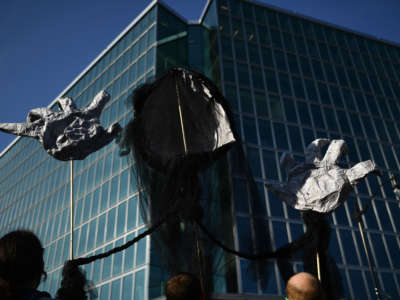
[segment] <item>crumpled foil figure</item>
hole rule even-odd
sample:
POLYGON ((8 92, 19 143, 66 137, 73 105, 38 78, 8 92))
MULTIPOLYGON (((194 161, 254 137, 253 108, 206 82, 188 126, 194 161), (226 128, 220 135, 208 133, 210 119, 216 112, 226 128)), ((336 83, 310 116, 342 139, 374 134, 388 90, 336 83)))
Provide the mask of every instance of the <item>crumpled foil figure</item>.
POLYGON ((279 182, 270 180, 265 184, 287 204, 295 209, 303 211, 310 210, 322 213, 330 213, 340 206, 347 198, 356 184, 371 172, 379 173, 375 163, 370 160, 361 162, 349 169, 340 168, 337 164, 341 156, 347 153, 347 147, 344 140, 333 140, 331 141, 324 157, 321 160, 321 149, 330 142, 328 139, 317 139, 310 143, 305 152, 305 163, 297 163, 288 152, 282 154, 280 162, 287 172, 287 182, 283 187, 279 182))
POLYGON ((48 108, 38 108, 31 110, 28 114, 26 123, 0 123, 0 131, 20 136, 31 137, 38 140, 43 146, 47 153, 59 160, 65 161, 70 160, 81 160, 111 142, 114 138, 118 137, 122 129, 118 123, 115 123, 105 130, 100 123, 99 118, 104 107, 110 98, 109 94, 104 90, 99 92, 88 106, 81 110, 76 107, 72 99, 67 97, 58 99, 60 111, 54 111, 48 108))

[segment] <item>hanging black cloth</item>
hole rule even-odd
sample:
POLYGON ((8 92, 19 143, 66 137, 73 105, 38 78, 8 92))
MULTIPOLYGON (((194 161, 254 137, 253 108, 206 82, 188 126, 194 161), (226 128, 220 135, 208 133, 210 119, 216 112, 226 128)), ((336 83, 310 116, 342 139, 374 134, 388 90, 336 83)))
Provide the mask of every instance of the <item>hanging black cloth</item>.
MULTIPOLYGON (((170 273, 188 272, 199 274, 198 249, 195 233, 195 221, 203 222, 221 240, 232 245, 232 240, 223 228, 232 223, 231 215, 228 167, 225 153, 237 144, 237 137, 233 125, 233 119, 229 111, 227 102, 213 82, 203 75, 197 72, 180 68, 172 68, 163 76, 152 83, 142 85, 133 92, 130 102, 133 108, 134 118, 127 124, 121 146, 123 155, 130 152, 134 165, 131 169, 138 184, 142 217, 149 226, 161 219, 167 213, 173 211, 178 212, 152 234, 153 260, 170 273)), ((222 251, 211 241, 199 233, 204 268, 214 273, 225 262, 216 260, 224 259, 216 253, 222 251)))

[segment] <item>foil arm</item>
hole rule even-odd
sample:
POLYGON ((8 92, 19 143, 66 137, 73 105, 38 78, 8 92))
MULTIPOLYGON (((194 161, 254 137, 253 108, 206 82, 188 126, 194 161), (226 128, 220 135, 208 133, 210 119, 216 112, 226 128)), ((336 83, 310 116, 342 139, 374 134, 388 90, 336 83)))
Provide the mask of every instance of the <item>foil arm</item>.
POLYGON ((98 118, 100 117, 101 113, 104 108, 106 104, 109 100, 110 99, 110 95, 104 90, 102 90, 96 95, 88 107, 84 109, 84 111, 85 113, 92 114, 98 118))
POLYGON ((321 163, 323 165, 329 166, 337 164, 341 156, 347 154, 348 149, 346 145, 344 140, 332 140, 321 163))
POLYGON ((0 131, 2 131, 6 133, 13 134, 19 136, 36 137, 35 131, 29 130, 29 129, 26 123, 0 123, 0 131))
POLYGON ((375 173, 380 174, 380 173, 375 163, 370 160, 369 160, 358 163, 351 168, 345 171, 350 184, 354 185, 358 183, 358 182, 369 174, 371 173, 375 173))

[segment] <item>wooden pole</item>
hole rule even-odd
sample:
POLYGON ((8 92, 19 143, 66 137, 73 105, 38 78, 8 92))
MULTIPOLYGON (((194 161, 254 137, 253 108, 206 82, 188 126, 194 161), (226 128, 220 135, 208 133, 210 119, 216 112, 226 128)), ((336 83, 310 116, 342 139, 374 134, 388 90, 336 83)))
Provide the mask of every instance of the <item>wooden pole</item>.
POLYGON ((175 84, 176 89, 178 105, 178 109, 180 120, 181 129, 183 142, 184 150, 186 156, 188 151, 187 146, 185 132, 185 130, 184 125, 182 112, 181 105, 180 95, 177 80, 175 84))
POLYGON ((70 163, 70 259, 72 260, 74 256, 73 252, 74 242, 73 236, 74 228, 74 217, 73 192, 74 194, 73 185, 73 160, 71 160, 70 163))
POLYGON ((321 283, 321 275, 320 260, 319 254, 320 253, 316 252, 316 257, 317 267, 317 271, 318 279, 321 283))

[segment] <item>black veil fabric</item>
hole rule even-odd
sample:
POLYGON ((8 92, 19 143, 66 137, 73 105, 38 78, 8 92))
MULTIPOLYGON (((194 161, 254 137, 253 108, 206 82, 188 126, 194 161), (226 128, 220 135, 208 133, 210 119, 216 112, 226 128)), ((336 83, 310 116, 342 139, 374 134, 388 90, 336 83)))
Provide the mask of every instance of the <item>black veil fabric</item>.
POLYGON ((206 77, 200 73, 179 68, 172 68, 162 77, 150 84, 144 84, 135 90, 131 99, 134 112, 134 118, 128 125, 125 136, 125 145, 134 150, 136 159, 141 159, 154 169, 165 173, 183 163, 193 168, 197 172, 208 167, 208 165, 216 160, 220 154, 225 153, 234 139, 231 126, 232 120, 225 98, 220 94, 216 86, 206 77))
POLYGON ((213 283, 210 275, 217 276, 232 269, 229 265, 235 263, 230 254, 226 254, 199 230, 196 223, 204 224, 218 239, 233 247, 231 193, 229 170, 226 154, 228 150, 238 144, 232 117, 225 98, 221 95, 216 86, 206 77, 200 73, 179 68, 173 68, 155 82, 142 85, 134 91, 129 104, 133 107, 134 117, 128 124, 121 142, 123 155, 129 152, 135 164, 131 169, 139 187, 139 195, 142 219, 150 226, 169 213, 173 214, 158 230, 152 233, 151 244, 155 259, 153 263, 158 264, 172 275, 182 272, 190 272, 204 278, 207 292, 213 290, 213 283))

